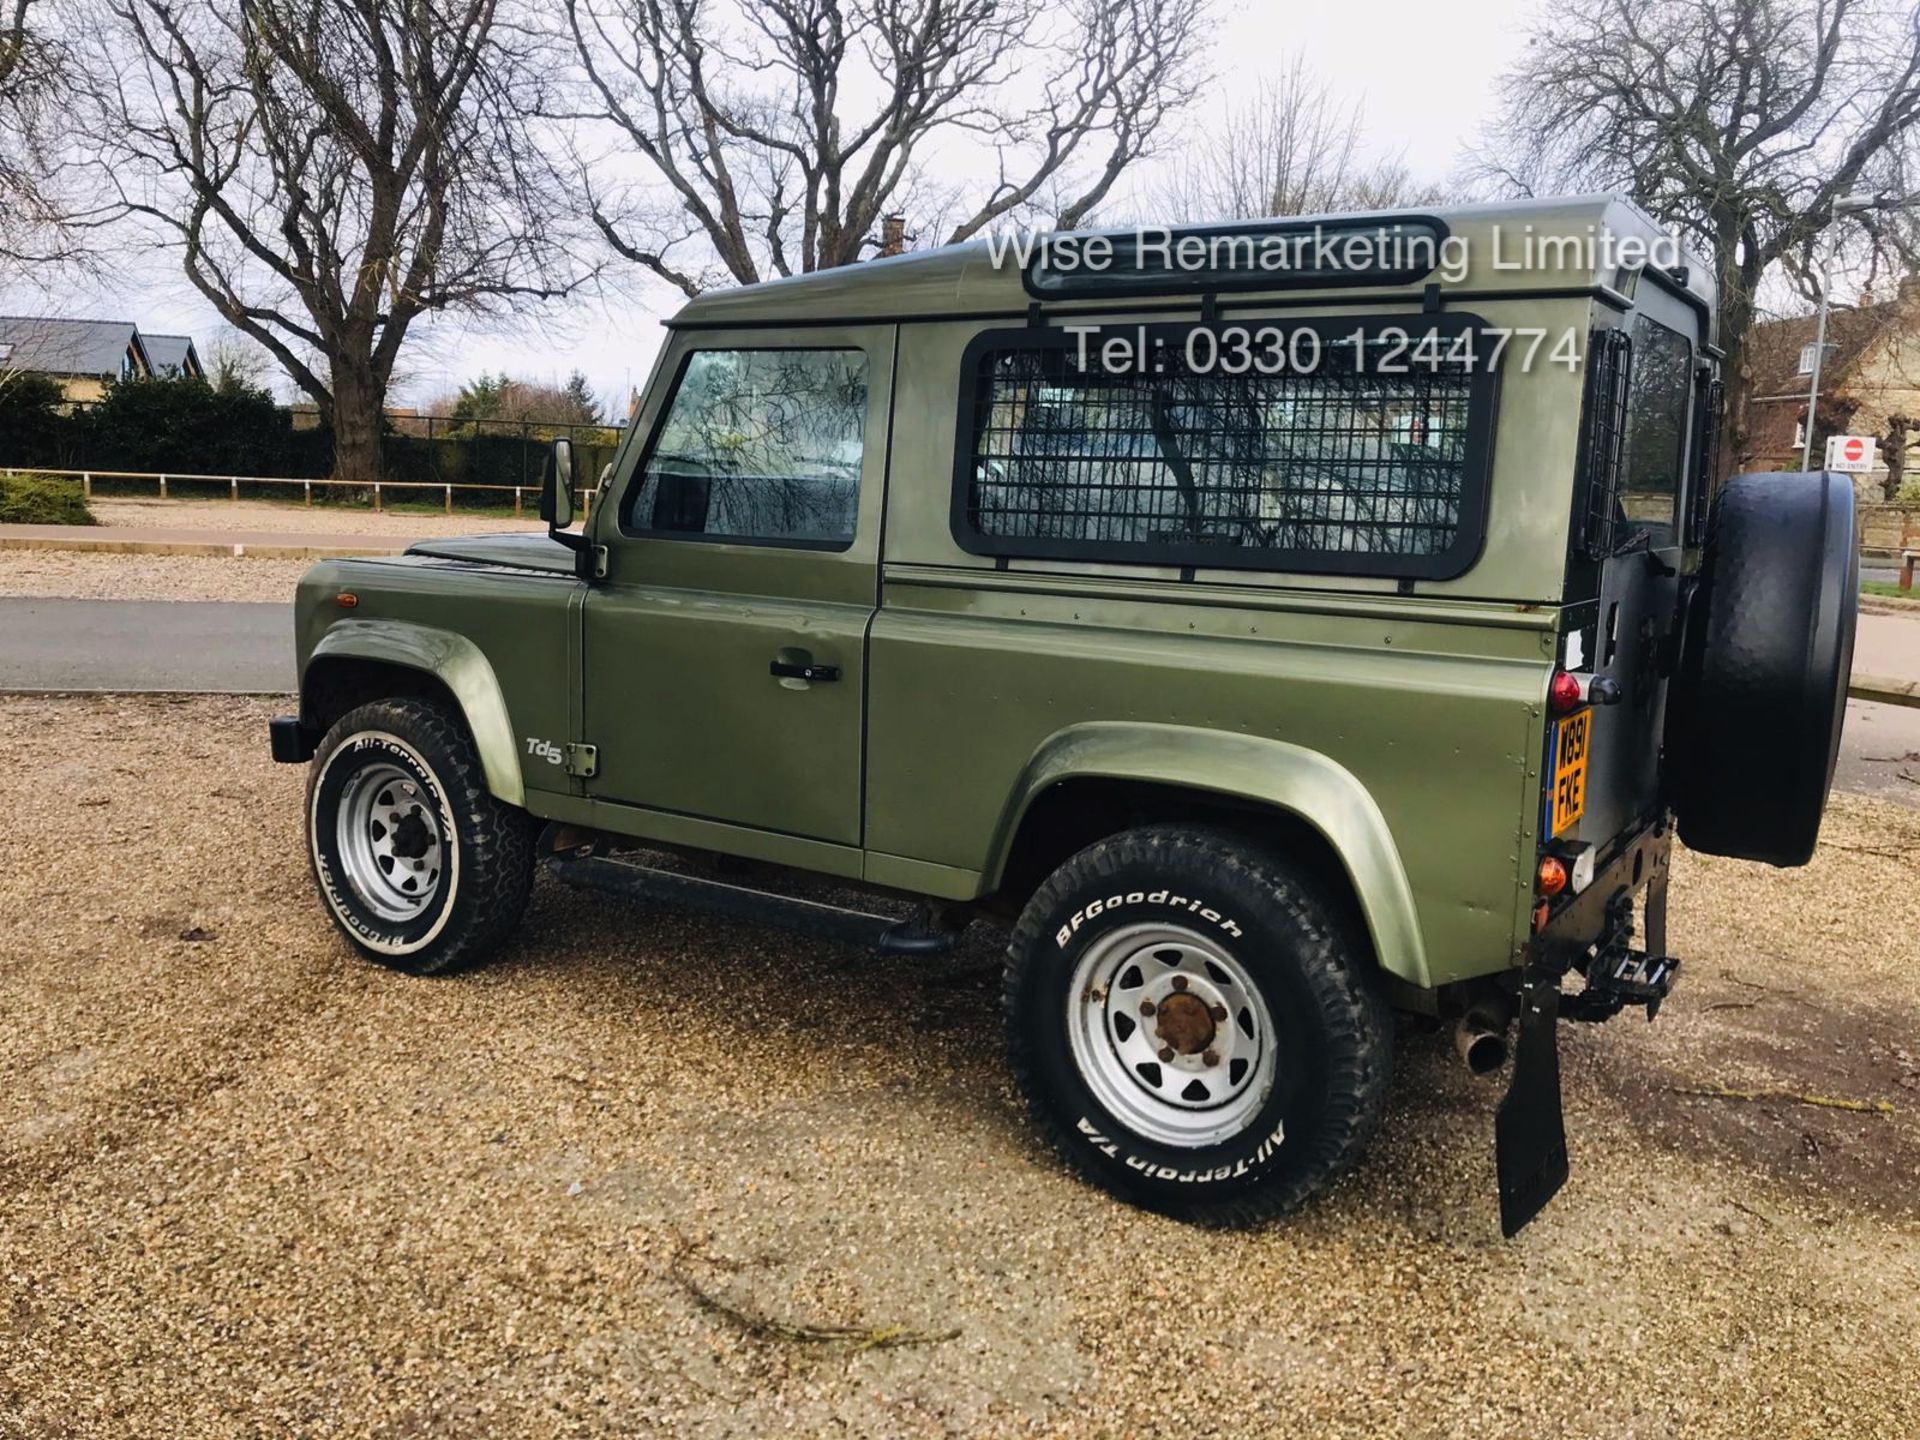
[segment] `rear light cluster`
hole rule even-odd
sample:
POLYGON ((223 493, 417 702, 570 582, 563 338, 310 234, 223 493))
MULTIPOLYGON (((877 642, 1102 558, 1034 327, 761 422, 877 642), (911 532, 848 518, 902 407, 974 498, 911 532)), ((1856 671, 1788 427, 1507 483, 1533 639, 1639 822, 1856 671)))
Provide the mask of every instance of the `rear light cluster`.
POLYGON ((1550 707, 1555 714, 1565 714, 1579 707, 1584 702, 1586 688, 1579 677, 1563 669, 1555 672, 1550 682, 1548 695, 1550 707))
MULTIPOLYGON (((1593 846, 1579 842, 1558 843, 1546 840, 1534 874, 1535 901, 1531 920, 1536 934, 1549 923, 1556 899, 1582 893, 1593 878, 1595 855, 1593 846)), ((1547 694, 1549 712, 1557 722, 1588 706, 1605 706, 1617 703, 1624 697, 1622 687, 1612 678, 1557 668, 1550 678, 1547 694)), ((1549 804, 1554 780, 1553 758, 1550 753, 1548 770, 1549 804)))
POLYGON ((1577 895, 1585 891, 1593 880, 1597 853, 1593 845, 1576 842, 1541 856, 1535 872, 1535 900, 1532 918, 1535 934, 1545 928, 1553 912, 1553 902, 1563 896, 1577 895))
POLYGON ((1551 679, 1548 692, 1549 707, 1554 715, 1564 715, 1584 705, 1613 705, 1622 698, 1623 692, 1617 681, 1609 678, 1558 670, 1551 679))

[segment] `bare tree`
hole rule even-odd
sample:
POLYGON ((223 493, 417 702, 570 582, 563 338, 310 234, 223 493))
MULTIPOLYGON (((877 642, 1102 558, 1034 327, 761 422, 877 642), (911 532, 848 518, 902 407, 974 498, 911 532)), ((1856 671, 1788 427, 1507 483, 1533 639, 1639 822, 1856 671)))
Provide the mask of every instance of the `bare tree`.
POLYGON ((231 326, 224 326, 205 348, 206 373, 208 381, 216 390, 231 393, 253 390, 269 392, 277 367, 271 355, 251 337, 231 326))
POLYGON ((1762 279, 1776 270, 1813 294, 1835 223, 1835 200, 1859 191, 1882 197, 1865 219, 1870 266, 1910 263, 1916 252, 1910 187, 1916 123, 1920 123, 1920 19, 1912 9, 1875 0, 1574 0, 1534 33, 1524 61, 1504 82, 1504 113, 1478 169, 1512 191, 1618 188, 1693 239, 1713 261, 1719 288, 1720 338, 1732 377, 1725 456, 1738 460, 1745 453, 1745 345, 1762 279))
POLYGON ((1155 196, 1155 208, 1171 219, 1192 221, 1298 215, 1387 208, 1433 202, 1440 198, 1434 188, 1417 185, 1399 157, 1368 158, 1360 102, 1344 103, 1303 58, 1297 56, 1273 78, 1263 82, 1250 100, 1233 108, 1188 147, 1177 170, 1155 196))
POLYGON ((591 216, 615 251, 691 296, 718 283, 742 283, 852 263, 878 244, 874 228, 884 214, 901 213, 914 231, 964 239, 994 224, 1043 217, 1059 228, 1076 228, 1110 195, 1122 172, 1159 142, 1169 119, 1193 98, 1205 0, 743 0, 563 0, 569 32, 584 72, 587 98, 572 118, 609 128, 621 147, 643 159, 654 182, 629 192, 609 184, 591 162, 579 167, 591 216), (991 155, 996 174, 982 186, 942 182, 926 173, 943 145, 991 155), (848 96, 871 92, 876 98, 862 110, 848 96))
POLYGON ((546 55, 497 0, 106 0, 98 73, 120 75, 94 106, 88 136, 126 211, 156 229, 181 255, 187 277, 230 324, 266 348, 333 429, 336 475, 361 481, 380 478, 384 404, 404 342, 414 321, 440 311, 482 311, 566 294, 583 276, 569 253, 563 210, 545 196, 547 170, 525 117, 539 108, 546 55))
POLYGON ((74 258, 77 251, 74 219, 61 192, 64 177, 57 120, 65 94, 65 72, 70 58, 54 25, 49 0, 0 0, 0 281, 37 278, 48 266, 74 258))

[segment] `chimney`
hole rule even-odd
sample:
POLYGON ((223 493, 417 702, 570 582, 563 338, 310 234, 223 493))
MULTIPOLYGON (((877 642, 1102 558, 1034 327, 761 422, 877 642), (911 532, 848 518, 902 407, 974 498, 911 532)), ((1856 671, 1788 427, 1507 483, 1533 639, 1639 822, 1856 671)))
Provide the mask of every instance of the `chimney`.
POLYGON ((903 253, 906 239, 904 215, 892 214, 883 217, 879 253, 881 257, 896 256, 903 253))

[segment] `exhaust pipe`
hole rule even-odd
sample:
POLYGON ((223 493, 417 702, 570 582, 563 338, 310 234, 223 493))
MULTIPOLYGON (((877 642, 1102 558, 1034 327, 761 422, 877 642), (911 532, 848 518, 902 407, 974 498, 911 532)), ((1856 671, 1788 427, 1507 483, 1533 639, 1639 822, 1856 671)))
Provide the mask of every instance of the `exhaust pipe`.
POLYGON ((1472 1074, 1484 1077, 1495 1073, 1503 1067, 1508 1057, 1508 1047, 1505 1025, 1496 1028, 1496 1022, 1484 1013, 1469 1012, 1457 1021, 1454 1028, 1454 1044, 1457 1052, 1472 1074))

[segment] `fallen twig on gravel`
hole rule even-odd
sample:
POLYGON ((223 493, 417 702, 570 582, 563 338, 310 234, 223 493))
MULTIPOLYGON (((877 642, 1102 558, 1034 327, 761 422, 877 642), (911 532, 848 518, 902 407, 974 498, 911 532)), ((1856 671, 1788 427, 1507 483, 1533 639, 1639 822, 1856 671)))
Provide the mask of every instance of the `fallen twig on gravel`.
POLYGON ((1885 847, 1865 845, 1852 845, 1841 842, 1829 842, 1823 847, 1853 853, 1867 854, 1890 859, 1903 859, 1915 853, 1912 848, 1893 849, 1885 847))
POLYGON ((1671 1093, 1721 1099, 1756 1102, 1775 1101, 1860 1113, 1893 1114, 1896 1109, 1891 1102, 1880 1100, 1862 1100, 1806 1094, 1777 1089, 1745 1090, 1715 1084, 1711 1085, 1677 1085, 1664 1087, 1671 1093))
POLYGON ((1792 996, 1799 996, 1801 992, 1797 990, 1785 987, 1772 986, 1731 975, 1725 977, 1735 984, 1750 989, 1768 993, 1792 996))
MULTIPOLYGON (((901 1348, 942 1343, 959 1338, 960 1330, 925 1331, 898 1324, 879 1326, 852 1326, 783 1320, 736 1305, 700 1285, 687 1271, 686 1261, 702 1247, 686 1244, 677 1251, 669 1270, 674 1280, 702 1307, 729 1320, 754 1337, 803 1344, 844 1344, 854 1351, 901 1348)), ((721 1269, 738 1269, 740 1265, 707 1255, 708 1262, 721 1269)))

